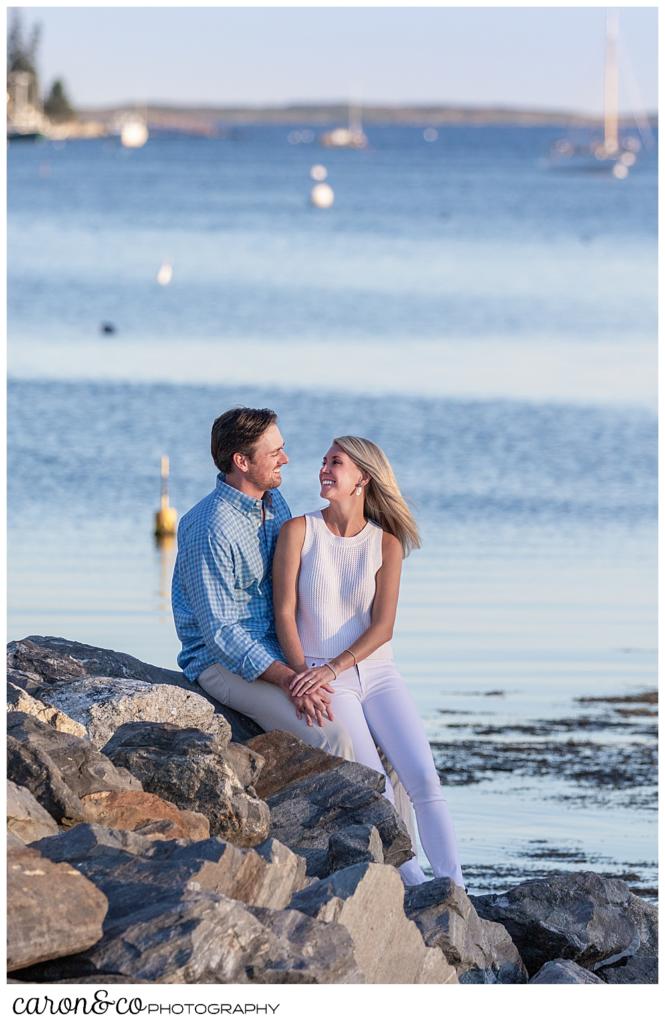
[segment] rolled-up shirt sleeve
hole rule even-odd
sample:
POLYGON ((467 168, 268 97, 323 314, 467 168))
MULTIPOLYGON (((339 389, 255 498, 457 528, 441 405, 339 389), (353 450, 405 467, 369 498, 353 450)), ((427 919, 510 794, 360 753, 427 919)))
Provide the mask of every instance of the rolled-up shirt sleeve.
POLYGON ((238 619, 234 587, 234 570, 233 559, 228 545, 205 532, 197 541, 189 555, 184 580, 188 596, 206 646, 217 661, 230 671, 250 681, 257 679, 276 659, 262 643, 251 636, 238 619))

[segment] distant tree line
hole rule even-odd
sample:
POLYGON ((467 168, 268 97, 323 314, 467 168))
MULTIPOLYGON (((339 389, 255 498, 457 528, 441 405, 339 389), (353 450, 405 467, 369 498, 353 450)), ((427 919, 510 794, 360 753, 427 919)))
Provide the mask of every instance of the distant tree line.
MULTIPOLYGON (((30 76, 27 95, 28 102, 38 108, 42 102, 40 88, 37 54, 41 37, 41 25, 37 23, 33 25, 28 36, 25 36, 20 11, 14 8, 7 38, 7 85, 9 90, 12 77, 16 72, 24 72, 30 76)), ((65 85, 62 79, 55 79, 43 100, 43 110, 52 122, 60 122, 72 120, 76 115, 67 95, 65 85)))

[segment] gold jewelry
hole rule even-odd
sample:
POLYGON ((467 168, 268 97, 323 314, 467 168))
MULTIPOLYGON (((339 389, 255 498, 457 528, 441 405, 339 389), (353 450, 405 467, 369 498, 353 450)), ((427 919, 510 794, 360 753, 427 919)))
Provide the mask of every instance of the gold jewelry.
POLYGON ((337 674, 334 668, 330 662, 329 661, 325 663, 325 667, 328 667, 332 672, 335 680, 336 678, 337 680, 337 674))
POLYGON ((353 659, 353 663, 355 667, 357 664, 357 660, 355 655, 353 651, 352 650, 347 648, 346 650, 341 653, 350 653, 353 659))

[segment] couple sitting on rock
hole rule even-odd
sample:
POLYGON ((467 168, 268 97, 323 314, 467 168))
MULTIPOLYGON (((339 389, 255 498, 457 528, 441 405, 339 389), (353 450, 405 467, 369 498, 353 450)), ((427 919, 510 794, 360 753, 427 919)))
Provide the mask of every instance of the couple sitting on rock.
MULTIPOLYGON (((177 661, 185 675, 218 701, 254 719, 264 730, 282 729, 334 755, 360 762, 386 775, 385 796, 394 803, 412 832, 411 803, 415 811, 420 838, 435 876, 446 876, 463 885, 453 826, 425 732, 413 700, 393 660, 391 645, 403 556, 419 544, 418 530, 383 451, 371 441, 351 436, 336 437, 323 458, 319 474, 320 494, 329 503, 325 508, 293 518, 280 490, 282 466, 289 462, 274 411, 236 407, 219 416, 212 426, 211 452, 219 473, 215 489, 183 517, 178 528, 178 552, 172 587, 173 612, 182 650, 177 661), (394 788, 377 749, 378 743, 400 781, 394 788)), ((426 878, 415 856, 399 869, 405 884, 418 884, 426 878)))

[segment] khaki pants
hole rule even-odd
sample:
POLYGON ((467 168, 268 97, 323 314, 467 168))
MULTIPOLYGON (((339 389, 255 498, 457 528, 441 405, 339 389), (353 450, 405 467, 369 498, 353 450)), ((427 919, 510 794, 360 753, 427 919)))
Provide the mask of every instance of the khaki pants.
POLYGON ((253 719, 266 731, 281 730, 294 734, 303 741, 328 753, 350 760, 355 760, 352 742, 345 728, 335 721, 331 722, 324 718, 324 726, 318 726, 315 722, 309 727, 304 719, 298 719, 295 707, 289 698, 278 686, 259 680, 250 682, 226 669, 220 663, 214 663, 202 672, 197 680, 202 689, 220 702, 253 719))

